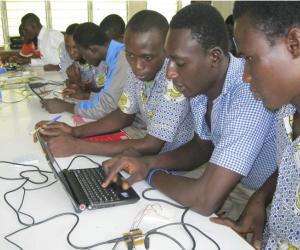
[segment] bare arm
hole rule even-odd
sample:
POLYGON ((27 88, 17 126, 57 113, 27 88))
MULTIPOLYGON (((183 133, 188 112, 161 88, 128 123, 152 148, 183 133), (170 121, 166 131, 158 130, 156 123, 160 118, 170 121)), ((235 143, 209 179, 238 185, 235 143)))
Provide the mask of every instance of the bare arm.
POLYGON ((74 127, 72 130, 72 135, 76 137, 85 137, 99 134, 103 134, 113 132, 123 128, 127 126, 131 125, 134 119, 135 115, 130 115, 123 113, 119 108, 117 109, 101 119, 98 120, 94 122, 88 123, 78 127, 74 127))
POLYGON ((107 186, 116 176, 116 174, 122 170, 128 171, 131 175, 123 184, 123 187, 126 188, 136 182, 146 178, 147 173, 151 169, 158 168, 162 168, 176 170, 186 171, 194 168, 201 165, 209 160, 213 150, 212 142, 202 140, 195 134, 194 138, 189 142, 175 150, 170 152, 163 153, 163 154, 140 157, 132 157, 132 154, 118 156, 104 162, 103 161, 103 166, 105 167, 107 175, 104 186, 107 186))
POLYGON ((207 168, 202 177, 197 180, 180 176, 174 176, 161 172, 157 172, 152 178, 152 184, 163 193, 182 204, 203 215, 207 216, 217 211, 220 206, 221 206, 232 189, 239 181, 242 176, 234 172, 210 163, 207 168))
POLYGON ((62 157, 69 156, 75 154, 89 154, 109 156, 113 156, 117 154, 121 153, 125 150, 131 148, 136 150, 142 154, 155 154, 159 152, 163 146, 165 142, 158 139, 152 136, 148 135, 144 139, 114 141, 94 142, 85 141, 80 139, 77 139, 68 134, 62 134, 55 137, 50 137, 48 140, 48 145, 54 156, 58 157, 62 157))
POLYGON ((44 99, 41 101, 42 105, 42 107, 46 109, 49 113, 60 113, 65 112, 74 113, 74 106, 76 106, 72 103, 69 103, 57 98, 52 98, 54 99, 44 99))
POLYGON ((245 237, 248 233, 252 234, 251 244, 257 249, 261 249, 261 243, 266 217, 266 208, 270 203, 274 194, 276 186, 278 174, 278 171, 275 171, 268 179, 259 190, 256 191, 249 200, 244 210, 238 220, 234 221, 228 218, 211 218, 211 222, 212 221, 218 224, 225 225, 230 227, 238 233, 245 237))
MULTIPOLYGON (((159 152, 163 146, 165 142, 148 134, 144 139, 112 141, 98 142, 91 142, 82 140, 77 138, 90 136, 97 134, 103 134, 115 131, 131 124, 134 117, 134 115, 130 115, 123 113, 119 108, 105 117, 95 122, 90 123, 77 127, 72 128, 72 135, 63 133, 53 137, 49 138, 48 143, 49 146, 55 156, 60 157, 76 154, 94 154, 99 155, 112 156, 120 153, 127 149, 131 148, 136 150, 142 154, 155 154, 159 152)), ((47 130, 43 131, 44 136, 45 135, 51 136, 51 134, 47 134, 47 130)), ((51 127, 58 126, 60 125, 54 125, 51 127)), ((48 131, 50 132, 50 127, 48 131)))

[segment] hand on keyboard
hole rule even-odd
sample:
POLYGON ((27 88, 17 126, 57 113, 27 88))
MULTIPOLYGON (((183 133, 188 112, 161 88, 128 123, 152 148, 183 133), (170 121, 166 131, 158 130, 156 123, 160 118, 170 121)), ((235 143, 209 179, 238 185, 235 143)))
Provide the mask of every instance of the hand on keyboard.
POLYGON ((109 160, 103 162, 103 166, 106 173, 106 178, 103 183, 101 187, 106 187, 112 182, 117 182, 117 175, 120 171, 124 170, 130 174, 131 176, 125 180, 122 181, 122 185, 123 189, 127 190, 132 184, 141 180, 145 179, 148 173, 148 166, 147 162, 146 157, 141 158, 143 157, 136 158, 138 157, 132 157, 124 156, 122 157, 118 157, 117 159, 113 158, 109 160))

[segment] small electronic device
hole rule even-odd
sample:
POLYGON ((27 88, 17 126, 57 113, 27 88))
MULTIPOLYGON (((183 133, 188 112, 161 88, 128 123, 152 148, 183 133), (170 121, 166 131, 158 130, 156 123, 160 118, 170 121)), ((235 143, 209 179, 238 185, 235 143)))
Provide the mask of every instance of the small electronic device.
MULTIPOLYGON (((112 183, 108 188, 103 188, 101 185, 104 180, 105 176, 104 170, 102 166, 96 168, 74 169, 70 170, 66 169, 62 170, 59 166, 47 145, 47 143, 38 132, 36 135, 46 156, 46 158, 50 167, 54 173, 57 179, 63 186, 71 200, 74 208, 76 212, 80 212, 86 209, 96 209, 121 205, 129 204, 137 202, 140 198, 133 188, 129 188, 128 190, 123 190, 120 183, 112 183)), ((119 178, 123 178, 122 177, 119 173, 119 178)))

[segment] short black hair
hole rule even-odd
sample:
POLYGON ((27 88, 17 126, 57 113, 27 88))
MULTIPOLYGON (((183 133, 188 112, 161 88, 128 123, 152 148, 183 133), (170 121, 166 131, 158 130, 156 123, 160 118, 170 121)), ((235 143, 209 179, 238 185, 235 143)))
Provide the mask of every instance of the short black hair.
POLYGON ((106 16, 101 22, 99 26, 106 34, 112 34, 116 36, 123 36, 124 34, 125 28, 125 24, 124 20, 118 15, 116 14, 113 14, 106 16))
POLYGON ((33 13, 28 13, 22 17, 21 22, 23 24, 27 22, 28 22, 37 23, 35 24, 41 25, 39 17, 33 13))
POLYGON ((273 44, 275 38, 283 36, 287 34, 291 27, 300 27, 300 2, 298 1, 236 1, 234 5, 233 15, 235 20, 247 14, 251 18, 249 18, 254 26, 256 28, 265 34, 270 43, 273 44))
POLYGON ((178 13, 174 15, 170 23, 170 29, 190 29, 192 34, 192 35, 205 50, 215 47, 219 47, 223 50, 224 54, 228 54, 228 36, 224 20, 220 13, 213 7, 209 5, 205 4, 198 3, 196 4, 189 5, 181 9, 178 13))
POLYGON ((227 17, 225 21, 225 24, 230 25, 234 26, 232 25, 234 25, 233 15, 231 14, 228 16, 227 17))
POLYGON ((66 30, 65 33, 65 35, 74 35, 76 28, 80 25, 78 23, 74 23, 70 25, 69 25, 66 30))
POLYGON ((136 32, 137 33, 141 33, 146 32, 152 29, 157 29, 161 34, 163 39, 165 39, 169 26, 167 19, 161 14, 155 11, 151 10, 142 10, 133 15, 131 19, 129 21, 126 27, 126 31, 136 32))
POLYGON ((109 39, 105 33, 101 30, 99 26, 91 22, 87 22, 81 24, 77 27, 73 36, 75 43, 81 46, 86 49, 87 48, 92 45, 97 45, 101 46, 105 45, 106 42, 109 42, 109 39))

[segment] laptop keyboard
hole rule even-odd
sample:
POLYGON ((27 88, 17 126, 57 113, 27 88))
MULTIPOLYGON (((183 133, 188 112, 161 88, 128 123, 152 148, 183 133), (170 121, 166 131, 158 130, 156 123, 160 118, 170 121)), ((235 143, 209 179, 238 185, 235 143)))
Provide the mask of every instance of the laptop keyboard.
POLYGON ((104 180, 105 176, 104 170, 100 168, 91 168, 87 169, 80 169, 72 170, 76 178, 80 184, 88 200, 91 205, 95 205, 101 203, 105 203, 109 202, 118 201, 120 200, 119 196, 116 192, 112 187, 103 188, 101 185, 104 180))

